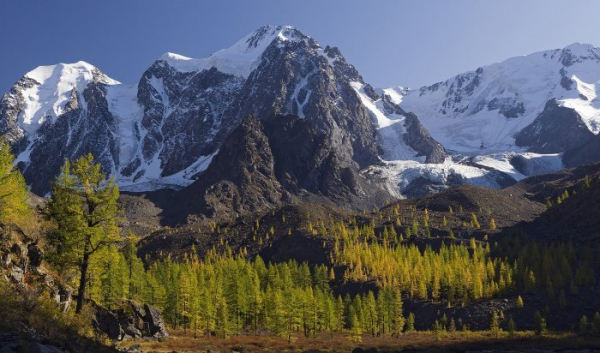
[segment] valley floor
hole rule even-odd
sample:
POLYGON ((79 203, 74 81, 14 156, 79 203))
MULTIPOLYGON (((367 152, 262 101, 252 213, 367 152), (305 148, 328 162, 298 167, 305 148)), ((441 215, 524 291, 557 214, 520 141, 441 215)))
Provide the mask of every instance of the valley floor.
POLYGON ((507 332, 502 332, 499 338, 495 338, 489 331, 442 333, 437 335, 433 332, 429 331, 406 333, 399 338, 389 337, 379 338, 364 334, 361 343, 355 343, 351 336, 344 334, 322 335, 315 338, 293 337, 292 342, 288 343, 287 339, 268 336, 243 335, 239 336, 232 336, 226 339, 212 337, 208 338, 202 337, 196 338, 190 333, 178 332, 173 332, 171 338, 162 342, 133 342, 123 343, 123 347, 131 352, 277 352, 352 352, 357 348, 361 348, 365 352, 429 351, 484 351, 488 352, 503 351, 535 352, 582 351, 590 352, 600 350, 600 337, 584 337, 569 333, 549 333, 543 336, 537 336, 531 331, 517 332, 513 338, 509 338, 507 332))

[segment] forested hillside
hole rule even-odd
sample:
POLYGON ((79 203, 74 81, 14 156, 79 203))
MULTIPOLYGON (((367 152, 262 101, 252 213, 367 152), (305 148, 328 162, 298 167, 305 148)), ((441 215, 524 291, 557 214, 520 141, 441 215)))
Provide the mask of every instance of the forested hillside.
POLYGON ((598 166, 573 172, 571 181, 537 188, 527 184, 499 191, 464 186, 426 198, 398 201, 373 212, 355 212, 314 204, 295 203, 267 212, 218 220, 192 219, 179 227, 167 227, 137 235, 122 226, 137 222, 127 218, 136 196, 128 196, 126 204, 120 203, 118 186, 101 172, 92 155, 65 162, 47 201, 28 195, 22 176, 13 167, 13 158, 6 143, 0 147, 0 178, 3 270, 8 281, 2 281, 2 309, 13 311, 23 324, 23 329, 14 326, 12 320, 2 320, 2 326, 29 338, 27 330, 41 331, 45 343, 65 346, 64 338, 76 333, 83 340, 72 348, 106 339, 127 340, 146 334, 144 325, 122 323, 114 336, 105 317, 119 318, 142 304, 160 311, 167 330, 190 339, 230 339, 234 337, 273 336, 288 342, 343 338, 351 344, 401 341, 415 331, 427 331, 437 340, 475 330, 491 333, 491 337, 511 339, 516 333, 541 337, 550 332, 575 332, 588 338, 600 334, 600 317, 597 290, 600 249, 587 237, 555 238, 547 227, 548 234, 531 233, 571 200, 593 198, 600 183, 598 166), (25 315, 27 305, 19 297, 43 306, 25 315), (61 322, 60 328, 49 330, 48 314, 61 322))

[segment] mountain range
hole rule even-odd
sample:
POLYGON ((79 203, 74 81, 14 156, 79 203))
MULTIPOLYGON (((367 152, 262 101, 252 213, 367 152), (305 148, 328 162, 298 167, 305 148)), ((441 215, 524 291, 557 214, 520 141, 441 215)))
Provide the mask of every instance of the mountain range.
POLYGON ((447 80, 414 90, 402 87, 375 88, 368 84, 336 47, 324 46, 291 26, 263 26, 228 48, 198 60, 171 53, 164 54, 145 71, 137 85, 123 85, 86 62, 38 67, 23 76, 0 100, 0 133, 10 142, 30 189, 40 195, 46 195, 63 162, 91 152, 107 174, 114 176, 123 191, 148 192, 164 189, 179 190, 170 195, 174 208, 209 217, 249 213, 291 203, 297 198, 356 208, 380 206, 390 199, 419 196, 437 192, 454 185, 467 184, 497 188, 509 186, 526 177, 600 160, 600 99, 596 96, 600 83, 600 49, 583 43, 511 59, 457 75, 447 80))

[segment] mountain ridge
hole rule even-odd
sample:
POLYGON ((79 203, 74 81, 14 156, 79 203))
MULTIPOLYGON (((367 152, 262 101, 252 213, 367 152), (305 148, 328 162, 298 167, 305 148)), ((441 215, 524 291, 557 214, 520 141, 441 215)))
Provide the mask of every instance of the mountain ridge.
MULTIPOLYGON (((347 168, 393 198, 413 197, 443 190, 453 185, 468 184, 499 188, 535 174, 556 171, 566 165, 597 160, 594 137, 600 132, 600 110, 596 96, 596 81, 600 81, 600 59, 598 48, 584 44, 573 44, 562 49, 545 51, 487 66, 417 90, 401 88, 373 89, 335 47, 322 47, 317 41, 291 26, 264 26, 206 58, 196 59, 166 52, 145 71, 137 85, 123 85, 85 62, 36 68, 19 80, 0 102, 0 133, 7 137, 17 155, 17 162, 34 192, 43 195, 49 191, 49 180, 38 180, 37 175, 55 176, 65 158, 75 158, 90 151, 95 155, 106 173, 115 176, 122 190, 143 192, 167 188, 181 189, 190 185, 209 167, 229 134, 249 115, 268 120, 273 115, 294 115, 309 122, 316 133, 327 140, 341 168, 347 168), (550 72, 548 80, 528 81, 522 89, 517 84, 518 78, 538 61, 546 64, 538 70, 550 72), (54 84, 55 100, 45 99, 38 93, 43 85, 32 77, 54 84), (556 110, 573 117, 569 125, 577 132, 574 140, 561 132, 564 119, 556 110), (57 68, 80 67, 81 74, 47 78, 57 68), (550 99, 536 91, 547 86, 552 81, 550 99), (553 98, 557 109, 530 108, 548 105, 553 98), (585 157, 573 157, 574 150, 583 151, 585 157), (548 146, 558 136, 565 141, 548 146), (491 141, 483 140, 486 135, 495 135, 491 141), (524 67, 512 67, 514 63, 523 63, 524 67)), ((292 153, 293 146, 283 145, 278 153, 292 153)))

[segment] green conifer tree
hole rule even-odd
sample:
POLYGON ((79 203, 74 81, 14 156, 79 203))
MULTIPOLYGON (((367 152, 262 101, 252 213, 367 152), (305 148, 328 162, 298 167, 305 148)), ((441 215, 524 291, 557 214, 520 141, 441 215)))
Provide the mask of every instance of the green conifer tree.
POLYGON ((511 316, 509 319, 507 326, 508 332, 510 338, 514 338, 515 336, 516 330, 516 326, 515 322, 511 316))
POLYGON ((415 331, 415 317, 414 313, 410 312, 406 322, 406 332, 411 332, 415 331))
POLYGON ((52 195, 47 207, 49 215, 56 225, 55 229, 48 234, 48 239, 54 251, 51 256, 54 261, 63 267, 76 267, 79 273, 78 291, 76 309, 77 314, 81 311, 85 299, 88 270, 92 256, 104 247, 112 245, 119 240, 119 230, 117 223, 119 209, 118 204, 119 190, 113 179, 107 180, 105 174, 100 171, 100 165, 94 163, 93 155, 89 154, 72 163, 67 160, 52 189, 52 195))

